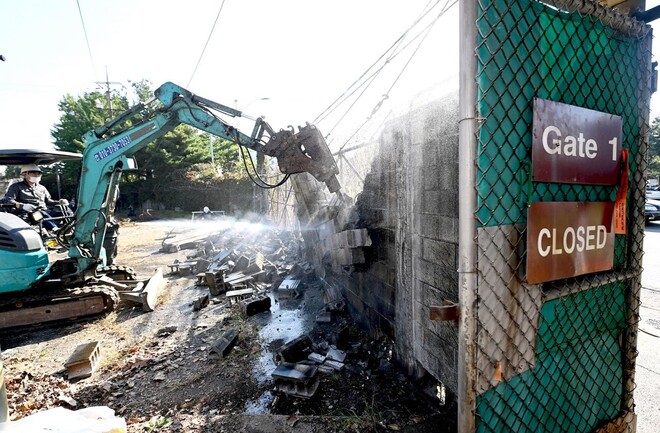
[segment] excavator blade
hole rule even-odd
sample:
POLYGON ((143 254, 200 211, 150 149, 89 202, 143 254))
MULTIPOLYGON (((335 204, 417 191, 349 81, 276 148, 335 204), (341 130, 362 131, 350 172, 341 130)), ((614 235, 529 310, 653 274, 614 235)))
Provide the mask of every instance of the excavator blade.
POLYGON ((162 269, 158 268, 153 276, 146 280, 142 281, 133 281, 129 282, 125 281, 122 283, 132 283, 133 287, 129 290, 119 290, 119 295, 121 300, 136 303, 142 306, 143 312, 150 312, 154 310, 158 302, 159 295, 165 284, 162 269))

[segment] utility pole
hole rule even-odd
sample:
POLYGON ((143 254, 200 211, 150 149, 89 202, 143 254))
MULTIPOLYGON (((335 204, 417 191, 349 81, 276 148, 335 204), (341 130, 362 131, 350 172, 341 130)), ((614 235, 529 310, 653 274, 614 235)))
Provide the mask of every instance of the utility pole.
POLYGON ((105 86, 105 93, 107 101, 107 109, 109 113, 109 119, 112 119, 114 116, 112 107, 111 90, 111 85, 117 85, 123 87, 123 84, 119 82, 109 82, 107 67, 106 65, 106 82, 96 82, 94 83, 100 86, 105 86))

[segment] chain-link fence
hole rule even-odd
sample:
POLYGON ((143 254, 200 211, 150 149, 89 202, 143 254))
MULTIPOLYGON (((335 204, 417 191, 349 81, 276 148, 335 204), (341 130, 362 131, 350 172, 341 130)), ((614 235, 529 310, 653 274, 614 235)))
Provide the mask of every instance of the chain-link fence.
MULTIPOLYGON (((467 389, 462 397, 478 432, 590 432, 606 427, 614 431, 632 431, 634 376, 644 221, 644 201, 648 116, 651 77, 650 28, 589 0, 538 2, 526 0, 478 0, 476 10, 476 172, 475 283, 473 289, 472 328, 467 328, 467 389), (529 283, 530 249, 537 247, 529 240, 529 213, 535 203, 560 203, 553 212, 564 213, 564 204, 614 203, 625 182, 570 182, 551 172, 549 180, 539 181, 532 160, 535 101, 540 99, 621 117, 622 148, 629 152, 627 173, 617 158, 617 170, 628 178, 625 233, 614 235, 610 222, 603 222, 612 239, 609 267, 592 269, 584 263, 572 263, 558 272, 542 270, 547 276, 535 284, 529 283)), ((583 123, 578 111, 568 110, 568 122, 583 123)), ((555 232, 548 231, 547 242, 570 242, 571 236, 550 240, 555 232)), ((579 211, 572 230, 581 225, 579 211)), ((594 162, 583 158, 585 170, 594 162)), ((577 257, 577 262, 591 260, 587 256, 577 257)), ((564 146, 572 145, 564 132, 564 146)), ((571 143, 579 148, 580 138, 571 143)))

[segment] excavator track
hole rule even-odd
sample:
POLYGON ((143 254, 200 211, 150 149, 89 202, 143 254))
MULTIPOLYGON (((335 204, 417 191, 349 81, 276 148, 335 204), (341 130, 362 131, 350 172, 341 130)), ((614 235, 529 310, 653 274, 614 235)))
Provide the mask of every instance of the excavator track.
POLYGON ((135 271, 132 267, 127 266, 113 265, 109 265, 101 268, 97 270, 97 275, 102 275, 107 276, 115 280, 128 280, 128 281, 137 279, 137 275, 135 271))
POLYGON ((11 328, 21 327, 65 320, 72 320, 100 316, 112 311, 119 302, 119 295, 114 288, 103 285, 93 285, 76 288, 49 290, 43 289, 25 296, 0 299, 0 330, 11 328))

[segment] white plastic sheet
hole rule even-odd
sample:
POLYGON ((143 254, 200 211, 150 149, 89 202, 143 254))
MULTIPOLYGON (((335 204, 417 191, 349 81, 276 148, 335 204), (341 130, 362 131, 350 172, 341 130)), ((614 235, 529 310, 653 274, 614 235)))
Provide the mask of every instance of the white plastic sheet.
POLYGON ((126 423, 123 418, 115 417, 114 411, 106 406, 95 406, 73 411, 59 407, 37 413, 13 422, 0 423, 0 433, 39 433, 43 432, 54 433, 126 433, 126 423))

